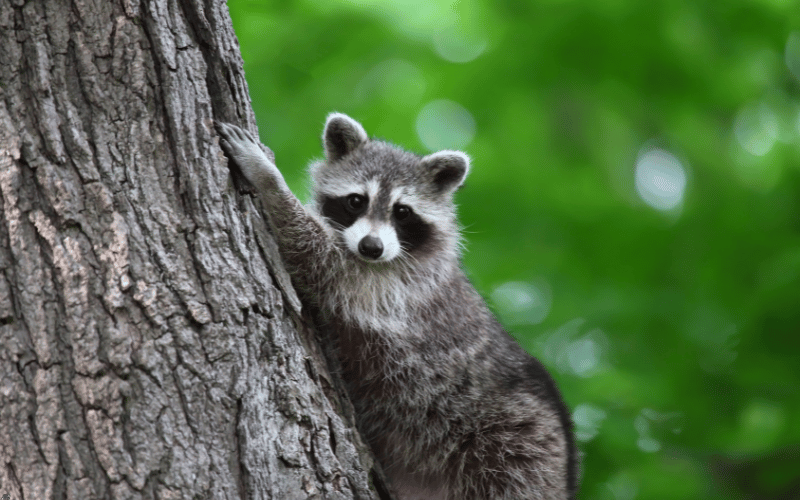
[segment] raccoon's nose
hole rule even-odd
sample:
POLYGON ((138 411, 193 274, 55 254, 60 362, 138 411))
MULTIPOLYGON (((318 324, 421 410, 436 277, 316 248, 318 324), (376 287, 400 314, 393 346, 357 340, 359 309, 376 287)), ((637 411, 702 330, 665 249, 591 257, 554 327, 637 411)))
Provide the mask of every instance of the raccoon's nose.
POLYGON ((359 242, 358 249, 362 256, 372 259, 377 259, 383 254, 383 246, 381 240, 375 236, 367 235, 359 242))

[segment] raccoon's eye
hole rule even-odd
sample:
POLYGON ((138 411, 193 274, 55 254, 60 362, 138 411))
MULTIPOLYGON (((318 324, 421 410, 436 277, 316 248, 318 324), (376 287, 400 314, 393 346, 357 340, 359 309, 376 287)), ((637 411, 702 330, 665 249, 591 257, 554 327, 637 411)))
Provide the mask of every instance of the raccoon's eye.
POLYGON ((352 212, 359 212, 365 208, 366 204, 366 198, 360 195, 356 194, 350 194, 346 199, 348 209, 352 212))
POLYGON ((407 219, 411 214, 411 209, 404 205, 395 205, 394 210, 394 216, 397 221, 401 222, 407 219))

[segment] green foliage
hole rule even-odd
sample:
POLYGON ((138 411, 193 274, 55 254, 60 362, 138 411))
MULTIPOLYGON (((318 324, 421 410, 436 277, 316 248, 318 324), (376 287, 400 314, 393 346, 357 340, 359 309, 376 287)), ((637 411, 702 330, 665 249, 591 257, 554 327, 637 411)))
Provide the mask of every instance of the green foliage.
POLYGON ((458 196, 466 238, 465 267, 522 345, 550 366, 574 412, 585 463, 581 499, 693 499, 800 498, 800 138, 800 12, 795 2, 772 0, 673 2, 525 0, 437 2, 431 0, 229 1, 263 142, 273 149, 292 189, 304 193, 305 163, 321 153, 319 135, 327 113, 336 109, 360 120, 368 132, 424 154, 434 147, 464 148, 475 161, 467 185, 458 196))

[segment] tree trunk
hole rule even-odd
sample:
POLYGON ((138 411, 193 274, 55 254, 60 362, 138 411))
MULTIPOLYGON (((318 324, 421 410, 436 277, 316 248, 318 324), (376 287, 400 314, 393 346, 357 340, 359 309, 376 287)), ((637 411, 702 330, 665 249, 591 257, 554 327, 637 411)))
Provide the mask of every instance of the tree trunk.
POLYGON ((377 498, 371 478, 372 462, 348 415, 348 404, 330 376, 312 331, 299 316, 299 305, 259 210, 231 186, 227 161, 218 146, 212 118, 235 122, 255 131, 240 52, 223 0, 0 0, 0 385, 0 493, 12 499, 179 498, 377 498))

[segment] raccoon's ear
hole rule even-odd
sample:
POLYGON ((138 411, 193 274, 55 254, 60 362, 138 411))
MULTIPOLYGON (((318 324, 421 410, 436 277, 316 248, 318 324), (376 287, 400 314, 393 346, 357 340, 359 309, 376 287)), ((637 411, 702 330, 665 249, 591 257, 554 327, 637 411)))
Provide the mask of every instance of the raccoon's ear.
POLYGON ((426 156, 421 161, 423 168, 427 170, 437 191, 442 193, 453 191, 462 185, 468 172, 470 164, 470 159, 465 153, 458 151, 443 150, 426 156))
POLYGON ((362 125, 353 119, 346 115, 341 113, 330 113, 327 118, 323 134, 323 143, 328 161, 335 161, 343 157, 368 140, 368 137, 362 125))

